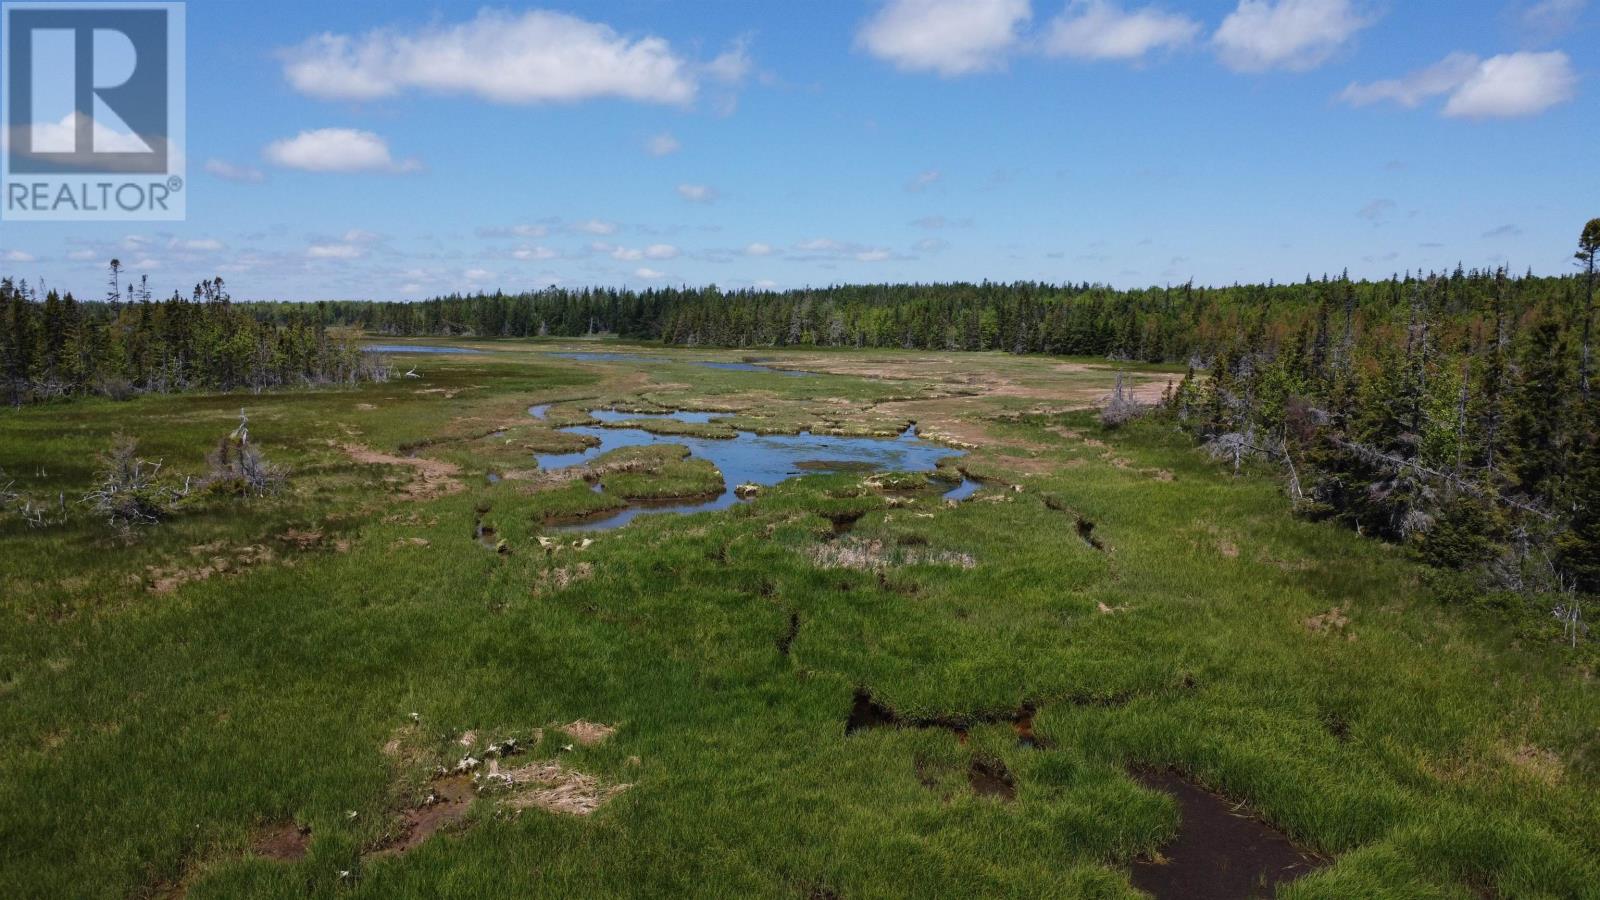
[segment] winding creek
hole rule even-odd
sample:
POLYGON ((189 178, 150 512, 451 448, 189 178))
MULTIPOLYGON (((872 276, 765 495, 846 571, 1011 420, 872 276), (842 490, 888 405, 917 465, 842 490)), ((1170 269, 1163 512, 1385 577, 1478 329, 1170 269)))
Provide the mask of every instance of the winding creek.
MULTIPOLYGON (((919 437, 913 425, 896 438, 848 437, 801 432, 793 435, 762 435, 739 430, 730 438, 656 434, 639 428, 616 427, 616 423, 654 419, 707 425, 728 413, 682 412, 647 414, 598 409, 588 414, 602 424, 561 427, 559 431, 591 437, 599 444, 577 453, 535 454, 540 469, 555 470, 584 464, 609 452, 626 447, 663 444, 686 446, 692 455, 709 461, 723 474, 723 491, 717 496, 686 501, 634 502, 619 511, 569 525, 553 526, 552 530, 603 530, 623 526, 639 515, 664 512, 688 513, 727 508, 739 502, 732 488, 736 485, 751 484, 770 486, 800 475, 846 471, 897 472, 932 472, 941 460, 959 457, 965 454, 919 437)), ((978 489, 978 483, 965 479, 944 495, 951 500, 963 500, 978 489)), ((550 407, 546 404, 529 408, 529 415, 542 420, 550 407)))

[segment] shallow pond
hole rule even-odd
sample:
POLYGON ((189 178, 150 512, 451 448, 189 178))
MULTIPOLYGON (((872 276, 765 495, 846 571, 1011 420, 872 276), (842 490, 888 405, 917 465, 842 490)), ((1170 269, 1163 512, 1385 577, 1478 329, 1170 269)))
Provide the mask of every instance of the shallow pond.
MULTIPOLYGON (((802 432, 794 435, 760 435, 742 430, 730 439, 679 435, 659 435, 639 429, 580 424, 559 430, 595 438, 599 445, 578 453, 537 454, 540 469, 551 470, 580 465, 619 448, 657 444, 686 446, 693 456, 708 460, 724 474, 723 492, 715 498, 685 502, 637 503, 606 517, 563 527, 568 530, 597 530, 617 527, 644 513, 669 511, 682 513, 725 508, 738 502, 731 487, 747 483, 770 486, 795 476, 828 472, 856 471, 931 472, 940 460, 960 456, 962 452, 919 438, 913 426, 896 438, 845 437, 802 432)), ((595 409, 589 415, 605 423, 651 418, 703 424, 728 414, 683 412, 647 415, 595 409)))

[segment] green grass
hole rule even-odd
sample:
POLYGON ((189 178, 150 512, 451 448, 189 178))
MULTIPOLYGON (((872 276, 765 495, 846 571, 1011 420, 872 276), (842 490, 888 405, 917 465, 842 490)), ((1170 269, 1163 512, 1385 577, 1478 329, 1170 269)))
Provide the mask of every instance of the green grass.
MULTIPOLYGON (((705 473, 661 446, 650 470, 606 475, 606 493, 483 479, 553 432, 525 421, 528 404, 596 397, 665 405, 692 399, 754 409, 776 421, 878 428, 905 414, 866 404, 922 391, 911 379, 796 378, 665 364, 648 384, 622 382, 628 367, 545 363, 520 344, 495 344, 492 355, 422 360, 423 378, 347 391, 99 402, 0 413, 0 463, 27 488, 81 494, 112 431, 135 433, 171 466, 191 471, 246 404, 257 442, 295 474, 284 497, 209 501, 125 543, 100 522, 0 531, 0 866, 9 896, 128 896, 182 883, 192 897, 284 896, 925 895, 1128 896, 1127 862, 1162 845, 1177 825, 1171 802, 1126 778, 1127 764, 1174 765, 1249 805, 1335 864, 1284 891, 1290 897, 1600 897, 1600 706, 1586 657, 1435 602, 1423 571, 1400 551, 1331 527, 1293 520, 1270 478, 1235 478, 1154 425, 1101 435, 1087 413, 1028 413, 1032 399, 984 398, 949 414, 986 426, 997 443, 962 462, 993 485, 955 508, 915 478, 904 495, 862 486, 863 473, 816 474, 765 490, 755 502, 692 517, 644 517, 584 548, 541 549, 544 518, 702 484, 705 473), (627 789, 587 819, 479 801, 465 824, 396 859, 363 860, 463 730, 524 733, 580 718, 618 725, 610 741, 560 754, 554 735, 533 752, 627 789), (858 687, 907 715, 978 718, 1031 701, 1049 750, 1018 748, 1009 725, 977 725, 964 746, 940 729, 844 732, 858 687), (337 445, 348 441, 391 452, 407 445, 462 465, 461 492, 417 502, 395 496, 399 467, 353 465, 337 445), (271 546, 272 560, 157 594, 129 582, 149 566, 200 562, 212 543, 271 546), (311 827, 310 855, 290 864, 247 857, 251 829, 288 819, 311 827), (999 757, 1017 777, 1016 803, 973 796, 963 774, 975 754, 999 757), (819 548, 846 539, 907 563, 877 571, 817 566, 819 548), (427 755, 399 770, 381 749, 417 712, 427 755), (275 540, 291 525, 350 542, 347 553, 275 540), (474 521, 491 522, 512 553, 492 554, 473 539, 474 521), (1351 621, 1343 630, 1314 632, 1305 621, 1338 606, 1351 621), (552 590, 551 571, 583 565, 593 574, 552 590), (971 555, 973 568, 922 562, 936 552, 971 555), (1104 553, 1078 537, 1078 515, 1095 522, 1104 553), (777 648, 794 615, 801 624, 787 656, 777 648)), ((1084 376, 1047 374, 1054 361, 995 359, 996 371, 1082 388, 1084 376)))

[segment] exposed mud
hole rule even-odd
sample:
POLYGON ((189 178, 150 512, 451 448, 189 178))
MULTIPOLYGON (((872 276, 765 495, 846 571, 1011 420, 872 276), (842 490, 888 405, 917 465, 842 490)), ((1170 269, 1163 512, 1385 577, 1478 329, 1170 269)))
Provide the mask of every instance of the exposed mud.
POLYGON ((1233 900, 1273 896, 1278 885, 1294 880, 1326 864, 1325 860, 1296 847, 1285 835, 1252 815, 1241 805, 1213 793, 1172 771, 1135 771, 1132 776, 1145 787, 1172 795, 1177 804, 1181 819, 1178 834, 1151 859, 1134 862, 1131 875, 1133 885, 1161 900, 1233 900))
POLYGON ((996 798, 1005 802, 1015 801, 1016 795, 1016 786, 1014 776, 1000 759, 989 757, 973 758, 969 766, 967 775, 969 784, 976 795, 996 798))
POLYGON ((420 805, 404 812, 401 833, 367 855, 374 857, 381 857, 401 854, 419 845, 435 834, 465 818, 476 796, 472 776, 464 774, 436 778, 430 785, 430 794, 420 805))
POLYGON ((281 862, 290 862, 302 859, 306 856, 310 840, 311 828, 299 826, 292 822, 286 822, 256 830, 250 839, 249 848, 250 853, 255 856, 281 862))
POLYGON ((865 515, 865 511, 851 511, 830 514, 826 517, 831 521, 833 533, 837 535, 847 534, 853 530, 857 522, 865 515))
POLYGON ((1008 723, 1013 726, 1020 746, 1036 749, 1048 749, 1054 745, 1034 734, 1034 719, 1037 713, 1036 704, 1026 703, 1012 711, 975 713, 965 716, 951 716, 918 718, 902 716, 891 708, 877 700, 866 689, 858 689, 854 695, 851 711, 846 721, 845 734, 850 735, 861 731, 883 728, 937 729, 950 732, 961 743, 965 745, 969 729, 976 726, 1008 723))

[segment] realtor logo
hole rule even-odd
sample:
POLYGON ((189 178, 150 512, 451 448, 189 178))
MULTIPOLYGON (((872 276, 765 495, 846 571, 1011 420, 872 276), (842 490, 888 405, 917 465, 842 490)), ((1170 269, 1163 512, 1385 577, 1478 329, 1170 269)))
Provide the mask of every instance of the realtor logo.
POLYGON ((60 2, 6 2, 0 5, 0 45, 6 58, 0 70, 5 145, 0 171, 3 188, 0 217, 9 220, 182 220, 186 210, 183 175, 184 101, 184 6, 180 2, 94 3, 60 2))

